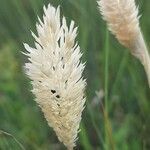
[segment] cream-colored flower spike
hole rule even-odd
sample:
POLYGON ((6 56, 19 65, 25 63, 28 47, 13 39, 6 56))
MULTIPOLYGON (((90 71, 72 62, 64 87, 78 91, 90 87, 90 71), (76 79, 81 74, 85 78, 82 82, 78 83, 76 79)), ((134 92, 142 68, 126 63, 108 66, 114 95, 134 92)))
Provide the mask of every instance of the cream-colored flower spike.
POLYGON ((149 54, 140 29, 139 24, 138 10, 135 4, 135 1, 133 0, 99 0, 98 2, 101 13, 103 16, 104 20, 106 20, 110 31, 115 35, 119 42, 125 46, 125 47, 129 48, 132 54, 140 60, 144 67, 147 74, 149 85, 150 87, 150 59, 149 54))
POLYGON ((53 128, 57 135, 59 140, 64 143, 68 150, 72 150, 75 145, 77 139, 77 135, 79 131, 79 124, 81 120, 81 115, 84 108, 85 101, 84 92, 86 84, 85 80, 82 77, 82 73, 84 69, 84 64, 79 61, 82 55, 79 47, 75 40, 77 33, 77 28, 74 28, 74 23, 72 20, 68 29, 65 18, 61 19, 60 16, 60 11, 59 7, 56 9, 49 4, 48 7, 44 7, 44 11, 43 22, 39 19, 39 24, 37 24, 37 28, 38 36, 32 33, 32 34, 35 39, 35 48, 32 48, 28 45, 24 43, 25 49, 29 52, 26 54, 29 58, 30 62, 25 64, 26 73, 32 81, 33 88, 32 92, 36 95, 36 101, 40 106, 49 125, 49 126, 53 128))

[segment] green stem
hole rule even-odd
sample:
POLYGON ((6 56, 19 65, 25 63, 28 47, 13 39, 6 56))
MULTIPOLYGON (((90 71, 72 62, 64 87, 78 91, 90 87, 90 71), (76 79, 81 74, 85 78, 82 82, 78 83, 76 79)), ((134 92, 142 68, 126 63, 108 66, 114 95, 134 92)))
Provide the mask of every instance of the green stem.
POLYGON ((108 112, 108 78, 109 70, 108 72, 109 68, 109 33, 107 29, 106 30, 106 37, 105 41, 106 39, 105 44, 105 111, 108 112))
MULTIPOLYGON (((108 115, 108 81, 109 67, 109 33, 106 27, 106 31, 105 46, 105 84, 104 82, 105 86, 104 88, 105 94, 105 110, 108 115)), ((107 121, 105 121, 105 149, 107 150, 108 148, 109 142, 108 138, 107 125, 107 121)))

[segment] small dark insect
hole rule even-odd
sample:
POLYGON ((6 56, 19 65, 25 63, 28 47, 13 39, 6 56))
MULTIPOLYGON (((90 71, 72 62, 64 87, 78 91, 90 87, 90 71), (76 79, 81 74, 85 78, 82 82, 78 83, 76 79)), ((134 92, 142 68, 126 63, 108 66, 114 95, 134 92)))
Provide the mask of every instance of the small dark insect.
POLYGON ((51 91, 53 94, 57 92, 55 90, 51 90, 51 91))
POLYGON ((56 95, 56 98, 60 98, 60 96, 58 95, 56 95))
POLYGON ((55 72, 55 67, 53 65, 53 69, 55 72))

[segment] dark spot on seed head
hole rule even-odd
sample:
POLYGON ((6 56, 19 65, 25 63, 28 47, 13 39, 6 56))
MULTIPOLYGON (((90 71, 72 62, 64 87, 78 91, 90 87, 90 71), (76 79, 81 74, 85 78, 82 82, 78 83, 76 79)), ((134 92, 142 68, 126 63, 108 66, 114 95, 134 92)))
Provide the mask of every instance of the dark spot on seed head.
POLYGON ((41 83, 43 81, 38 81, 41 83))
POLYGON ((55 72, 55 67, 53 65, 53 69, 55 72))
POLYGON ((61 61, 62 60, 65 58, 61 57, 61 61))
POLYGON ((62 67, 64 70, 65 66, 65 65, 63 65, 62 67))
POLYGON ((60 96, 58 95, 56 95, 56 98, 60 98, 60 96))
POLYGON ((51 90, 51 91, 53 94, 57 92, 55 90, 51 90))

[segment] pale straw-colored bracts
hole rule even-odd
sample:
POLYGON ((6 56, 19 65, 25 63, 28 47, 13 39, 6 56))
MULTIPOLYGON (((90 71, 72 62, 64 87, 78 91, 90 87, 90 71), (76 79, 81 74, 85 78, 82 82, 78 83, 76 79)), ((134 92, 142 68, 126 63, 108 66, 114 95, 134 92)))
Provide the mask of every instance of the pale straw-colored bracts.
POLYGON ((134 0, 99 0, 98 2, 101 14, 102 14, 105 21, 107 22, 109 30, 115 35, 119 42, 125 46, 125 47, 129 48, 131 52, 134 56, 140 60, 144 67, 147 74, 148 81, 150 87, 150 57, 140 29, 139 24, 138 8, 136 7, 135 2, 134 0))
POLYGON ((38 37, 33 32, 32 34, 35 40, 35 48, 31 48, 28 44, 24 44, 26 51, 28 52, 23 54, 27 55, 30 62, 25 64, 26 73, 32 81, 33 88, 32 92, 36 95, 36 101, 40 106, 49 125, 53 128, 57 135, 59 140, 64 143, 68 150, 72 150, 75 145, 77 139, 77 135, 79 131, 79 124, 81 120, 81 115, 84 108, 85 101, 84 92, 86 84, 85 80, 82 77, 82 73, 84 69, 84 64, 79 61, 82 55, 79 47, 75 40, 77 33, 77 28, 74 28, 74 23, 72 20, 68 29, 67 25, 66 20, 63 16, 63 19, 60 18, 60 11, 59 7, 56 9, 49 4, 48 7, 44 7, 44 11, 43 22, 39 19, 39 24, 37 24, 37 29, 38 37))

